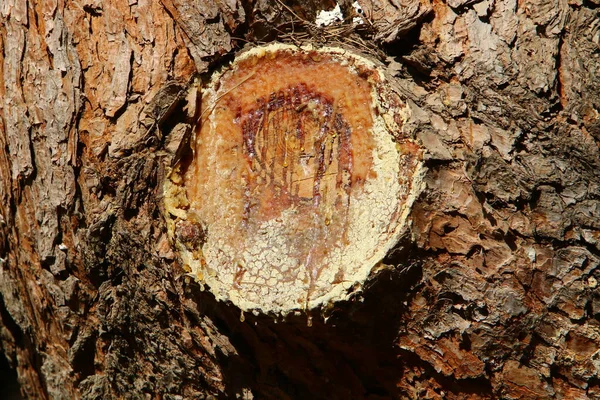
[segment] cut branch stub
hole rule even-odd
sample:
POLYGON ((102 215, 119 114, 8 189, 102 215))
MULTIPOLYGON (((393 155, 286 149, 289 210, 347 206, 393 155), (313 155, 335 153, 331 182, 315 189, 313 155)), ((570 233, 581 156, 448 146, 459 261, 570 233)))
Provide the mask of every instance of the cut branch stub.
POLYGON ((259 309, 265 312, 286 312, 317 307, 322 303, 344 299, 364 282, 373 268, 393 246, 407 227, 406 219, 411 205, 421 186, 421 149, 401 132, 405 107, 373 62, 341 49, 327 48, 322 49, 300 48, 275 44, 253 49, 241 55, 227 68, 215 76, 203 93, 200 118, 191 141, 192 156, 174 168, 165 184, 165 197, 169 232, 186 267, 198 279, 204 282, 218 299, 231 301, 243 310, 259 309))

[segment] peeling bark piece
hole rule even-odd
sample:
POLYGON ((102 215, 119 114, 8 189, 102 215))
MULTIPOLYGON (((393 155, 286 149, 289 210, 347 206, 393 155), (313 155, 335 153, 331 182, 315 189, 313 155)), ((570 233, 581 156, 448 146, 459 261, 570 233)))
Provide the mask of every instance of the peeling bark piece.
POLYGON ((161 0, 161 2, 178 23, 185 35, 185 39, 188 43, 188 49, 196 64, 198 71, 204 71, 208 63, 208 59, 217 54, 223 54, 231 50, 230 36, 228 31, 234 31, 238 25, 245 20, 245 14, 243 6, 237 1, 193 2, 178 0, 161 0))
POLYGON ((412 29, 417 26, 418 22, 432 11, 431 2, 428 0, 408 0, 404 1, 392 0, 358 0, 358 3, 363 10, 367 18, 377 31, 375 39, 386 43, 390 43, 403 36, 412 29))
POLYGON ((127 39, 124 36, 122 42, 115 64, 113 77, 108 96, 106 108, 105 115, 109 117, 114 117, 120 109, 124 106, 127 99, 127 94, 129 83, 131 67, 131 63, 132 49, 127 39))
POLYGON ((358 287, 406 229, 407 214, 421 185, 421 149, 401 133, 404 105, 390 89, 381 70, 368 60, 340 49, 326 48, 317 50, 275 44, 247 52, 238 57, 231 66, 215 76, 203 93, 201 117, 191 142, 193 156, 187 162, 177 165, 164 186, 170 234, 191 274, 207 284, 218 299, 231 301, 243 310, 258 309, 268 312, 285 312, 316 307, 326 302, 347 298, 350 289, 358 287))

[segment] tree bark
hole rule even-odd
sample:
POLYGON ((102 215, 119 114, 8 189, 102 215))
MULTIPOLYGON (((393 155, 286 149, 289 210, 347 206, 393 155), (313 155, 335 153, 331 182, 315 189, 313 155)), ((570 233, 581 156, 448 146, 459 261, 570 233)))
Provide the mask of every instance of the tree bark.
POLYGON ((80 2, 4 0, 0 8, 0 347, 18 375, 22 396, 35 399, 108 398, 256 398, 573 399, 600 398, 600 118, 600 22, 598 0, 548 0, 422 1, 361 0, 359 12, 349 1, 340 2, 343 19, 319 27, 315 22, 320 10, 332 10, 333 1, 217 0, 206 2, 84 0, 80 2), (408 109, 403 130, 425 149, 426 186, 410 213, 410 234, 402 239, 358 294, 331 307, 275 318, 258 313, 243 315, 233 304, 220 302, 187 274, 166 234, 162 190, 165 171, 177 158, 195 122, 192 110, 203 81, 244 47, 271 41, 349 47, 384 64, 408 109))

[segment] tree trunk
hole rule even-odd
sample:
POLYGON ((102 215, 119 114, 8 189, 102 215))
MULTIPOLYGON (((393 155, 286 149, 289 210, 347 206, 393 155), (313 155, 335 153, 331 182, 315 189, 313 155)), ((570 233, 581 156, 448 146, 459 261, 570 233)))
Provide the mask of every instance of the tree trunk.
POLYGON ((18 376, 22 395, 27 398, 226 398, 263 399, 436 398, 583 399, 600 397, 600 116, 600 23, 598 1, 434 0, 365 0, 341 2, 340 18, 318 12, 335 8, 333 0, 289 1, 278 0, 186 2, 182 0, 81 2, 4 0, 0 8, 0 282, 0 346, 18 376), (403 131, 424 149, 425 187, 411 208, 409 230, 357 294, 329 306, 278 317, 257 312, 244 315, 234 304, 220 301, 188 274, 167 233, 162 189, 167 170, 177 161, 199 116, 193 112, 205 81, 241 49, 272 41, 344 47, 383 64, 406 109, 403 131))

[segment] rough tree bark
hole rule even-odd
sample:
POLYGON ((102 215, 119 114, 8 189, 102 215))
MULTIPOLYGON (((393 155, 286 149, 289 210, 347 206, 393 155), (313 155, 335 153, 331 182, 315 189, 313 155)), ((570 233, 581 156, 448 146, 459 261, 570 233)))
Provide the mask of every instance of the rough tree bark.
POLYGON ((25 398, 261 398, 580 399, 600 397, 600 119, 600 21, 598 0, 448 0, 360 0, 362 15, 347 1, 340 4, 345 20, 321 28, 313 24, 319 10, 334 8, 333 1, 233 0, 189 1, 3 0, 0 9, 0 346, 16 372, 25 398), (414 205, 410 237, 404 238, 360 294, 329 309, 280 319, 250 314, 241 319, 239 309, 216 299, 186 275, 166 236, 161 197, 164 171, 193 122, 186 113, 194 86, 243 47, 270 41, 350 46, 384 63, 403 95, 411 116, 404 127, 426 150, 426 188, 414 205))

